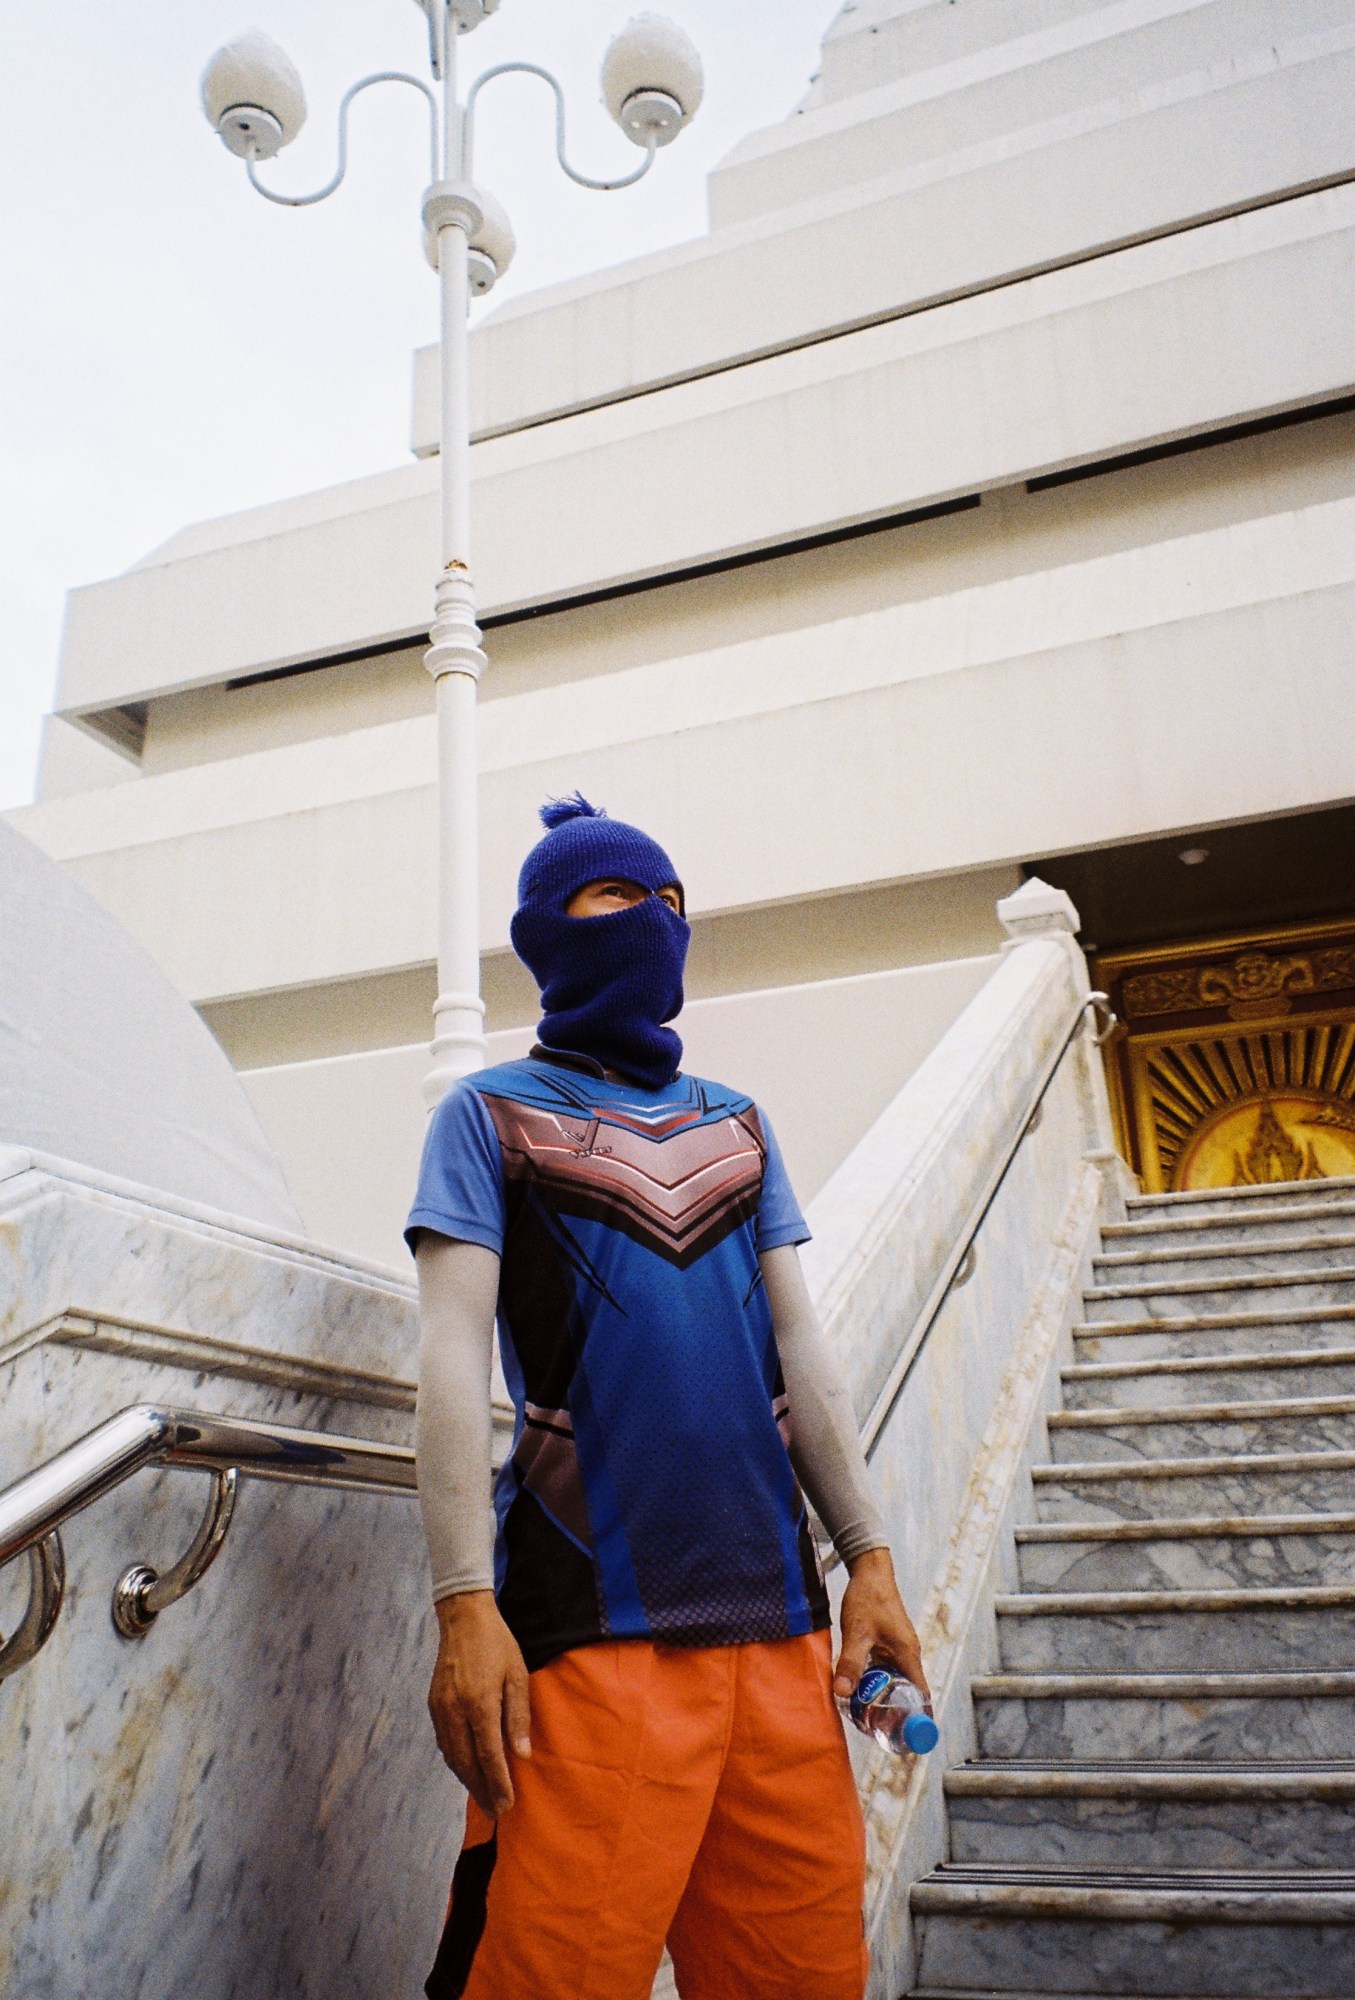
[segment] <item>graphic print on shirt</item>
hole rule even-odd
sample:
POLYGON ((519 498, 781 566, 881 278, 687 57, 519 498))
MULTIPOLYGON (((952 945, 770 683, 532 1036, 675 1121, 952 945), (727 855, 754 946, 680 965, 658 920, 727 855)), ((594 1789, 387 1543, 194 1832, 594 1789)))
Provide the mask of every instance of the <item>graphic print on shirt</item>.
POLYGON ((749 1104, 711 1123, 703 1120, 704 1103, 641 1120, 632 1109, 609 1108, 606 1118, 564 1114, 491 1097, 490 1110, 499 1136, 508 1187, 530 1182, 559 1214, 589 1217, 621 1232, 683 1271, 758 1211, 765 1147, 756 1110, 749 1104))
POLYGON ((806 1234, 778 1161, 766 1216, 768 1138, 757 1109, 746 1097, 687 1076, 654 1093, 533 1058, 477 1074, 457 1088, 478 1097, 486 1149, 497 1156, 502 1236, 499 1320, 505 1374, 518 1416, 514 1448, 497 1481, 496 1593, 531 1668, 576 1645, 611 1637, 645 1637, 672 1644, 719 1645, 794 1636, 828 1624, 827 1599, 802 1496, 790 1465, 785 1392, 757 1252, 806 1234))

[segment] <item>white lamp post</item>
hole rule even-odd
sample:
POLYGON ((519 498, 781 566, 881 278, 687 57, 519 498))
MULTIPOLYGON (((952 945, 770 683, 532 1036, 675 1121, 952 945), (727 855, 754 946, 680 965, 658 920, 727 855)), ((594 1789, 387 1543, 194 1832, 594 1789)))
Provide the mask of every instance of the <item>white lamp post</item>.
POLYGON ((484 1006, 480 996, 479 953, 476 689, 485 661, 476 620, 471 555, 469 362, 467 312, 471 295, 486 293, 506 269, 514 251, 513 229, 499 204, 473 183, 474 117, 480 91, 494 77, 518 71, 543 78, 555 96, 557 156, 566 175, 585 188, 609 190, 633 185, 650 169, 657 149, 673 140, 698 110, 703 90, 699 55, 682 30, 657 15, 639 15, 610 43, 602 68, 603 98, 612 117, 646 156, 635 172, 615 180, 594 179, 575 171, 565 156, 565 100, 557 78, 535 64, 509 61, 478 76, 463 101, 457 89, 457 40, 496 10, 500 0, 418 0, 428 18, 430 67, 442 97, 421 78, 393 70, 365 76, 345 93, 338 110, 338 166, 327 184, 307 195, 288 196, 262 185, 255 169, 295 138, 307 114, 300 78, 281 48, 254 30, 214 54, 201 79, 205 114, 229 150, 245 160, 251 185, 270 201, 293 207, 309 206, 334 193, 346 174, 348 106, 360 92, 380 82, 400 82, 421 91, 429 105, 431 171, 422 207, 426 253, 439 274, 441 298, 441 561, 426 665, 437 688, 439 803, 438 995, 426 1096, 430 1110, 455 1080, 481 1066, 485 1057, 484 1006))

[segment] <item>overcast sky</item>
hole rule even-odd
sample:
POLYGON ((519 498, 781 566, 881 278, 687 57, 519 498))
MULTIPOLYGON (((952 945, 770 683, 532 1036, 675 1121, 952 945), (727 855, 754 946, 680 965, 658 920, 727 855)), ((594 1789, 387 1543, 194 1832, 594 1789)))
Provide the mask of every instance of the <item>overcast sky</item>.
MULTIPOLYGON (((183 524, 393 465, 407 456, 410 352, 436 335, 435 281, 421 255, 418 213, 427 137, 413 93, 394 89, 367 94, 354 109, 349 181, 329 203, 298 213, 261 202, 201 117, 196 81, 210 51, 248 26, 262 27, 287 49, 305 81, 311 117, 300 138, 269 171, 276 184, 299 191, 329 176, 336 102, 345 85, 370 68, 424 68, 424 19, 413 0, 89 0, 55 8, 5 0, 0 112, 4 270, 0 357, 4 533, 0 543, 0 809, 31 798, 40 721, 51 702, 65 590, 123 569, 183 524)), ((654 0, 688 29, 706 60, 707 100, 695 124, 637 189, 604 196, 573 189, 553 167, 549 97, 538 83, 506 79, 481 104, 478 175, 509 207, 520 250, 501 297, 701 233, 705 225, 704 174, 746 132, 783 117, 802 96, 839 0, 654 0)), ((636 156, 598 107, 597 66, 607 39, 638 7, 627 0, 502 0, 500 13, 461 47, 468 74, 516 55, 547 63, 566 83, 573 112, 571 150, 588 172, 625 171, 636 156)))

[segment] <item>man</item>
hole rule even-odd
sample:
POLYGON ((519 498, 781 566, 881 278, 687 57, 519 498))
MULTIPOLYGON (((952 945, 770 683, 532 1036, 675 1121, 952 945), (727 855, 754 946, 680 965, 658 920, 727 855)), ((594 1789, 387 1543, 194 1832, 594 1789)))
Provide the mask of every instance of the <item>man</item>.
POLYGON ((862 2000, 864 1834, 834 1693, 849 1693, 871 1657, 896 1664, 926 1690, 916 1637, 899 1596, 843 1379, 816 1321, 794 1247, 808 1236, 768 1124, 747 1096, 681 1073, 675 1031, 689 936, 678 873, 656 841, 575 798, 542 809, 547 832, 523 863, 511 940, 541 986, 543 1015, 531 1057, 474 1074, 451 1090, 432 1119, 407 1234, 418 1264, 423 1334, 415 1449, 441 1639, 428 1703, 443 1756, 471 1794, 445 1931, 427 1993, 443 2000, 645 2000, 667 1939, 683 2000, 862 2000), (489 1377, 495 1316, 517 1428, 489 1510, 489 1377), (830 1610, 801 1490, 829 1530, 849 1572, 836 1674, 830 1664, 830 1610))

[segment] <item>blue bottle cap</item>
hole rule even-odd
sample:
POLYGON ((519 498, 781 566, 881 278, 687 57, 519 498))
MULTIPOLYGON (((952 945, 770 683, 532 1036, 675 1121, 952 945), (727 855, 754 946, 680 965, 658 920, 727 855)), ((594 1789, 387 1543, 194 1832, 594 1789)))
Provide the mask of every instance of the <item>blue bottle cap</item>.
POLYGON ((904 1744, 910 1752, 920 1755, 926 1754, 934 1749, 939 1740, 939 1730, 932 1716, 920 1713, 907 1716, 902 1732, 904 1744))

